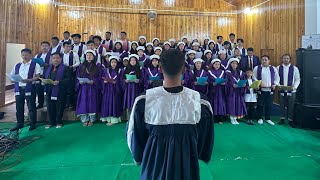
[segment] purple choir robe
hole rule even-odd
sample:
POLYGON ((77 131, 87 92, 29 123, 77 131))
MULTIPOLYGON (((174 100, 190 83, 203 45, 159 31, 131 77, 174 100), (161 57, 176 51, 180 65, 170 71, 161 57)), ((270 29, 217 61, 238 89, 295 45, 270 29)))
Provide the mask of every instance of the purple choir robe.
POLYGON ((226 108, 225 89, 225 85, 213 85, 217 78, 225 78, 225 74, 224 70, 220 69, 217 70, 213 69, 208 71, 208 78, 209 86, 208 97, 210 101, 213 111, 213 113, 215 116, 219 115, 224 116, 226 115, 226 108))
POLYGON ((227 65, 228 67, 228 59, 224 59, 226 60, 221 60, 221 67, 224 69, 222 70, 227 70, 228 69, 227 65))
POLYGON ((191 71, 187 69, 183 75, 182 76, 183 83, 181 84, 185 87, 187 87, 191 89, 192 88, 190 82, 190 80, 192 76, 192 72, 191 71))
POLYGON ((154 87, 152 83, 149 82, 149 77, 155 77, 159 76, 161 81, 162 79, 163 81, 162 73, 161 73, 159 68, 153 68, 151 71, 150 68, 145 68, 144 71, 144 88, 145 90, 150 89, 154 87))
POLYGON ((78 79, 76 81, 76 86, 77 98, 76 115, 81 115, 91 113, 96 113, 100 111, 99 100, 98 101, 99 96, 97 95, 101 92, 99 90, 101 81, 100 70, 93 76, 91 76, 87 73, 83 74, 80 72, 82 68, 83 64, 80 64, 80 65, 77 70, 77 75, 76 73, 77 78, 88 78, 88 79, 93 80, 94 83, 92 85, 88 84, 80 84, 78 79))
MULTIPOLYGON (((123 98, 123 110, 131 109, 132 108, 136 97, 140 95, 141 92, 143 92, 143 74, 141 71, 141 77, 138 79, 140 80, 139 83, 132 82, 126 83, 125 80, 126 80, 124 72, 122 74, 122 87, 124 91, 123 98)), ((135 75, 135 72, 133 71, 128 74, 132 75, 135 75)), ((124 68, 123 72, 125 70, 124 68)))
POLYGON ((109 72, 109 68, 105 69, 102 75, 102 77, 108 78, 113 80, 116 83, 114 84, 111 82, 104 83, 104 79, 102 78, 101 82, 102 86, 101 93, 102 91, 101 113, 101 117, 103 118, 108 117, 120 117, 122 113, 122 94, 123 94, 121 90, 121 70, 111 70, 111 72, 109 72))
POLYGON ((193 83, 197 82, 197 77, 208 77, 208 72, 203 69, 199 70, 196 70, 196 69, 192 71, 191 70, 190 85, 192 88, 194 90, 204 95, 207 95, 208 91, 208 85, 196 85, 193 83))
POLYGON ((236 82, 239 80, 245 80, 246 78, 246 74, 241 71, 240 70, 240 75, 239 77, 238 70, 233 72, 226 70, 226 77, 227 81, 226 85, 226 89, 227 109, 227 113, 231 116, 235 116, 239 118, 240 118, 246 115, 247 113, 246 107, 245 100, 246 87, 236 88, 233 87, 233 85, 238 83, 236 82))

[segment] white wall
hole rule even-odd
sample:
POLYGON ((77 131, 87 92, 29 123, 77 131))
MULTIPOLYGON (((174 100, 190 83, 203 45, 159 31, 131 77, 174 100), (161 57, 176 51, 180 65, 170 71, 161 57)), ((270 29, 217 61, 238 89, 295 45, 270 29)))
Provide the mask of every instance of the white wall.
MULTIPOLYGON (((6 50, 6 73, 10 73, 15 64, 22 61, 21 56, 21 50, 25 48, 25 44, 7 43, 6 50)), ((12 84, 10 80, 7 77, 6 80, 6 86, 12 84)))
POLYGON ((320 34, 320 0, 305 0, 305 35, 314 34, 320 34))

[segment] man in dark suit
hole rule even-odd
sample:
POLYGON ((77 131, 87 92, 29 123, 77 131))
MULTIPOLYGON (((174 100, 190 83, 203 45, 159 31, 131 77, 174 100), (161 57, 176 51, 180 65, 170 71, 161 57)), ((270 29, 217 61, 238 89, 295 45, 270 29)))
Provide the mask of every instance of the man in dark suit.
POLYGON ((248 55, 242 58, 240 64, 241 62, 241 68, 244 72, 245 71, 248 69, 254 69, 254 67, 260 65, 261 63, 259 57, 255 56, 254 54, 254 50, 253 48, 249 48, 247 49, 248 55))

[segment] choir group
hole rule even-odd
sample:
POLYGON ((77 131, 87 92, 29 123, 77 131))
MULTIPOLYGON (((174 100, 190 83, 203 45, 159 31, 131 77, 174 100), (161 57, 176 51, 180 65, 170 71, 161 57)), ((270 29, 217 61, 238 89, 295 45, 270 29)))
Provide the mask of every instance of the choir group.
POLYGON ((182 37, 178 43, 174 38, 162 43, 159 38, 154 38, 148 44, 146 36, 140 36, 138 41, 129 41, 126 36, 126 32, 121 32, 119 40, 111 40, 112 32, 105 32, 105 40, 98 36, 90 36, 88 42, 82 42, 80 34, 72 34, 70 40, 70 33, 67 31, 63 33, 64 38, 61 42, 58 37, 52 37, 51 43, 45 41, 41 42, 41 52, 32 58, 30 49, 22 49, 21 56, 23 61, 15 65, 10 74, 21 76, 23 80, 15 83, 17 126, 11 130, 18 130, 24 126, 24 102, 27 101, 31 123, 30 130, 35 129, 36 119, 36 109, 42 108, 46 104, 49 116, 50 124, 46 128, 54 126, 58 128, 62 127, 62 119, 65 108, 74 109, 84 126, 92 126, 97 118, 110 125, 126 120, 133 106, 135 98, 143 92, 148 89, 162 85, 163 76, 161 70, 161 53, 171 48, 175 48, 181 51, 185 56, 185 69, 181 77, 182 85, 206 95, 209 99, 212 107, 215 121, 221 123, 226 119, 230 119, 232 124, 237 125, 239 118, 246 117, 248 124, 254 124, 252 120, 257 119, 259 124, 263 124, 263 115, 267 123, 274 125, 270 117, 275 87, 282 87, 279 91, 281 98, 281 118, 280 124, 284 124, 285 118, 292 121, 292 113, 295 94, 300 82, 299 69, 290 63, 291 58, 289 54, 283 54, 282 59, 283 63, 277 67, 270 65, 270 59, 266 54, 260 58, 255 56, 253 48, 244 48, 244 40, 240 38, 236 40, 235 34, 231 33, 228 41, 224 41, 222 36, 217 37, 216 42, 208 37, 201 43, 196 38, 189 42, 188 37, 182 37), (251 86, 258 83, 258 87, 251 86), (38 101, 36 107, 36 96, 38 101))

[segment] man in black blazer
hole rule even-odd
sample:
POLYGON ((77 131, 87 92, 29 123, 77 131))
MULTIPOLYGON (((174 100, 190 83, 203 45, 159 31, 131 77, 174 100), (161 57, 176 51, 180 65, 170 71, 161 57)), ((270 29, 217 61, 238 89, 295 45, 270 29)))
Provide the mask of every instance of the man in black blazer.
POLYGON ((240 64, 241 62, 241 68, 244 72, 245 71, 248 69, 254 69, 254 67, 260 65, 261 63, 259 57, 255 56, 254 54, 254 50, 253 48, 249 48, 247 49, 248 55, 242 58, 240 64))

